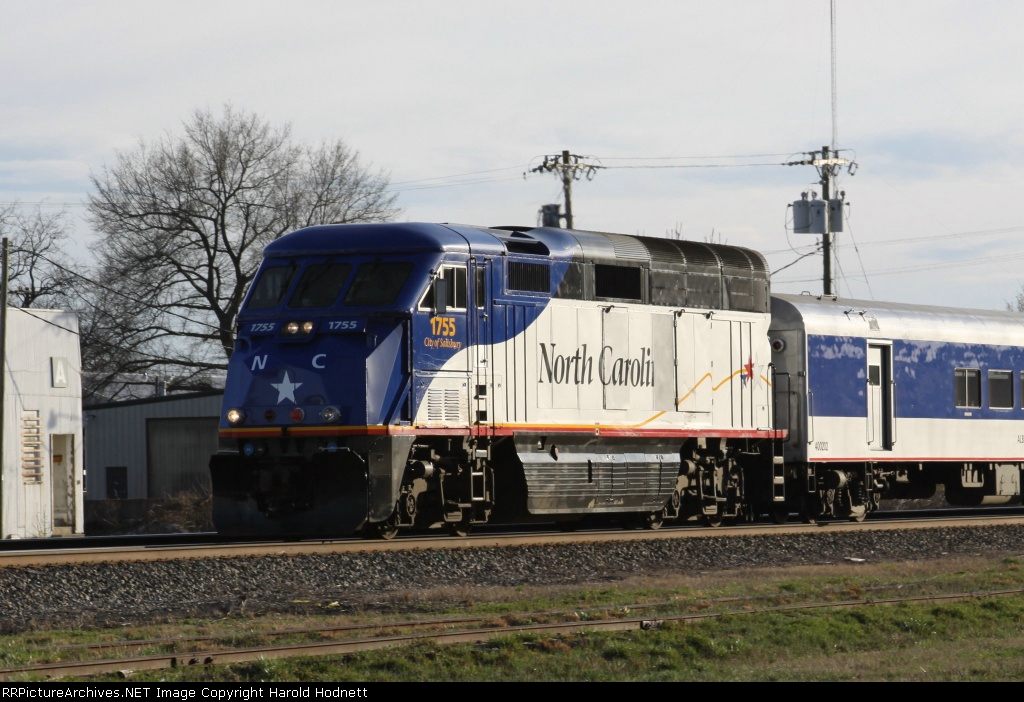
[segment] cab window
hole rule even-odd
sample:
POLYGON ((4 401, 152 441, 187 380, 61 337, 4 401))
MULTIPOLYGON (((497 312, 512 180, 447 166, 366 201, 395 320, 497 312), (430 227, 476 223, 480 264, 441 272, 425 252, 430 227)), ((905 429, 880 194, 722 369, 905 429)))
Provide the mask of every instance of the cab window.
MULTIPOLYGON (((447 309, 463 310, 467 309, 467 268, 463 266, 456 266, 446 265, 441 267, 436 278, 445 280, 446 302, 447 309)), ((430 310, 436 307, 434 297, 434 287, 433 282, 428 287, 419 304, 419 310, 430 310)))
POLYGON ((413 263, 401 262, 374 262, 361 264, 357 271, 352 284, 345 295, 343 303, 349 306, 383 306, 393 304, 400 293, 413 267, 413 263))
POLYGON ((332 264, 320 264, 308 266, 302 275, 288 303, 288 308, 319 308, 333 305, 350 273, 353 266, 349 263, 334 263, 332 264))
POLYGON ((295 266, 277 266, 265 268, 261 273, 247 304, 247 309, 267 309, 277 307, 280 303, 289 286, 296 268, 295 266))

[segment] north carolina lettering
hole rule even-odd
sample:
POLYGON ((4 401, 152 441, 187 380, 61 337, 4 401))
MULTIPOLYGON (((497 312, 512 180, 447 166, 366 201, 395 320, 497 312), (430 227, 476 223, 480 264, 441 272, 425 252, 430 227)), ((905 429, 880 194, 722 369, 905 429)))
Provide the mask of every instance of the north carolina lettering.
POLYGON ((589 384, 593 382, 593 358, 587 354, 587 345, 583 344, 573 356, 566 356, 555 352, 556 343, 550 344, 550 355, 546 344, 540 343, 542 365, 540 383, 545 383, 545 372, 547 377, 547 382, 558 384, 589 384))
POLYGON ((539 383, 588 385, 594 382, 594 369, 596 364, 598 381, 604 385, 642 387, 653 387, 653 362, 651 349, 642 346, 638 357, 618 356, 612 346, 603 347, 595 365, 594 355, 589 353, 587 344, 583 344, 570 354, 557 352, 557 343, 539 343, 541 360, 539 383))

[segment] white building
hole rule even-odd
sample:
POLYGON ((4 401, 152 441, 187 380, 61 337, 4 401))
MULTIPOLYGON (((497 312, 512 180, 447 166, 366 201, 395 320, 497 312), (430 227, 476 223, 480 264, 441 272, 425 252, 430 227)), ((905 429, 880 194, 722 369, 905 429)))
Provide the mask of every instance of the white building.
POLYGON ((217 430, 223 395, 223 391, 210 391, 91 405, 85 408, 85 419, 87 486, 86 500, 161 500, 183 492, 208 494, 210 489, 209 468, 210 457, 218 448, 217 430))
POLYGON ((84 534, 81 363, 77 314, 68 311, 8 308, 3 381, 3 418, 0 430, 2 477, 0 484, 0 537, 5 538, 30 538, 84 534))

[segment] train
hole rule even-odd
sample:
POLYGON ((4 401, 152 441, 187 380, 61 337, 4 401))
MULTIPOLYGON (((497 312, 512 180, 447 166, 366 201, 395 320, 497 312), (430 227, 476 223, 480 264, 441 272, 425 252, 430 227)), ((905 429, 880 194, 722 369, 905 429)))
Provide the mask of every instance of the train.
POLYGON ((481 524, 553 523, 567 530, 592 521, 653 529, 669 524, 836 519, 862 521, 886 499, 923 499, 941 493, 952 506, 1019 504, 1024 460, 1024 314, 772 293, 766 259, 755 250, 734 245, 544 227, 489 227, 428 223, 316 225, 291 232, 269 244, 238 315, 235 346, 229 360, 217 453, 210 458, 214 525, 222 535, 280 537, 392 536, 440 529, 461 536, 481 524))

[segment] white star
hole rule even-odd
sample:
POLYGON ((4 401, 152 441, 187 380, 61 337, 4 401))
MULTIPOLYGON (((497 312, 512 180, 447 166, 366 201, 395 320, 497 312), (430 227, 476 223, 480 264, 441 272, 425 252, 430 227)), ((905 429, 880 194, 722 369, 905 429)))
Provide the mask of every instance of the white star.
POLYGON ((304 383, 295 383, 291 382, 287 371, 285 371, 282 383, 271 383, 271 386, 275 388, 279 394, 277 402, 278 404, 285 399, 289 399, 296 404, 295 390, 304 383))

